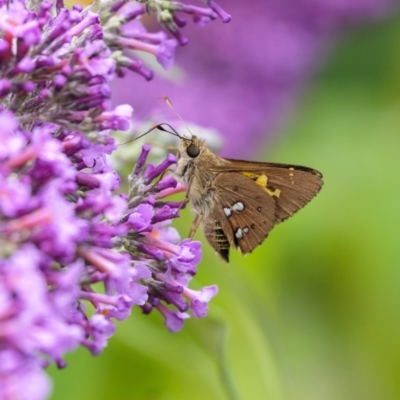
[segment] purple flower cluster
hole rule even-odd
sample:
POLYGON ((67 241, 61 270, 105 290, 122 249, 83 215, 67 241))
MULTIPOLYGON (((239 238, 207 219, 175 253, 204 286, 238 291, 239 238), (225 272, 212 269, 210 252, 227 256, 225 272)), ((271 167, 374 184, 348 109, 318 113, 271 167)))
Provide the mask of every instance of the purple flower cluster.
MULTIPOLYGON (((117 147, 110 133, 111 129, 128 130, 132 110, 129 105, 109 109, 110 92, 109 81, 129 69, 148 77, 140 62, 121 55, 120 49, 125 46, 153 53, 164 67, 170 66, 176 39, 167 39, 165 34, 148 34, 137 20, 146 10, 136 3, 117 2, 108 8, 84 10, 79 6, 67 11, 59 0, 54 7, 51 1, 33 2, 0 0, 0 320, 0 399, 44 399, 49 393, 51 384, 42 369, 51 363, 64 368, 64 354, 82 344, 94 354, 100 353, 115 330, 114 320, 126 320, 135 304, 140 306, 145 314, 156 308, 163 317, 168 330, 175 332, 182 328, 188 309, 196 317, 206 316, 208 302, 217 292, 217 286, 206 287, 197 292, 187 287, 201 258, 200 243, 187 240, 180 241, 178 233, 168 224, 185 204, 163 200, 166 194, 183 190, 172 177, 163 175, 176 160, 171 154, 160 165, 145 164, 151 147, 144 146, 130 177, 130 187, 128 195, 116 194, 121 180, 107 158, 117 147)), ((210 0, 209 8, 224 18, 224 13, 210 0)), ((195 16, 199 11, 190 10, 195 16)))
POLYGON ((116 63, 108 46, 102 39, 102 30, 99 16, 91 12, 82 12, 81 7, 77 6, 72 10, 61 8, 53 19, 52 14, 52 2, 47 0, 39 3, 35 12, 26 8, 23 1, 12 2, 8 7, 5 1, 0 1, 0 68, 1 72, 0 87, 0 98, 5 107, 16 115, 22 127, 31 127, 33 123, 48 122, 70 130, 76 129, 82 132, 101 131, 107 129, 119 129, 126 130, 129 126, 129 120, 132 110, 130 106, 122 106, 110 112, 108 103, 111 93, 107 82, 115 75, 116 63))

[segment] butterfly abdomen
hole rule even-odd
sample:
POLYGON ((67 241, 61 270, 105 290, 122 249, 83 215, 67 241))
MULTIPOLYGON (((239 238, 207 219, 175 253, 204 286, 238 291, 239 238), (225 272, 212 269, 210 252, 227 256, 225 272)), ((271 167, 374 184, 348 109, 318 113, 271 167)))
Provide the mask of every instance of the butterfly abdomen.
POLYGON ((221 256, 221 258, 227 262, 229 262, 229 252, 230 244, 227 237, 224 232, 219 222, 214 220, 213 223, 209 223, 204 225, 204 233, 206 238, 212 246, 217 253, 221 256))
POLYGON ((216 245, 216 250, 221 257, 226 261, 228 262, 229 260, 229 251, 230 245, 228 240, 224 232, 221 227, 221 225, 217 222, 216 222, 214 230, 214 234, 216 245))

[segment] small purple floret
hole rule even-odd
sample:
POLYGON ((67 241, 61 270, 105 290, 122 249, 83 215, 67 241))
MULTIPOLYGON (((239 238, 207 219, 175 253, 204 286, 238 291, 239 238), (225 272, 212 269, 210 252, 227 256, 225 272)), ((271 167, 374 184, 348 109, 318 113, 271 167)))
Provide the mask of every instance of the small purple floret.
POLYGON ((141 204, 131 213, 129 215, 128 219, 128 223, 130 227, 138 232, 151 231, 152 227, 152 219, 154 215, 154 209, 151 205, 147 204, 141 204))
POLYGON ((216 1, 212 0, 207 0, 207 3, 210 8, 216 13, 218 14, 218 15, 224 23, 227 23, 231 21, 231 15, 230 15, 224 11, 222 7, 218 5, 216 1))
POLYGON ((153 179, 162 174, 172 165, 176 163, 177 159, 176 158, 173 154, 168 154, 167 158, 163 161, 160 165, 156 166, 149 164, 144 174, 144 178, 146 183, 150 183, 153 179))
POLYGON ((174 57, 175 49, 178 43, 177 40, 173 39, 167 39, 169 40, 165 40, 159 44, 156 55, 157 61, 163 66, 165 70, 169 70, 172 66, 174 62, 174 57))
POLYGON ((176 311, 172 311, 162 304, 158 304, 157 308, 164 317, 165 324, 168 330, 172 332, 177 332, 181 330, 185 319, 189 318, 189 314, 188 314, 184 312, 176 311))
POLYGON ((211 286, 205 287, 199 291, 192 290, 188 288, 185 288, 185 296, 189 299, 191 303, 190 307, 194 316, 198 318, 202 318, 206 316, 208 309, 208 302, 216 295, 218 291, 218 287, 215 285, 211 286))
POLYGON ((149 145, 144 145, 143 144, 141 153, 137 161, 132 174, 132 179, 136 178, 141 174, 151 148, 149 145))
POLYGON ((170 265, 177 270, 183 272, 195 273, 195 268, 200 261, 202 256, 201 246, 201 242, 196 241, 192 241, 189 239, 185 239, 178 245, 179 252, 170 257, 169 260, 170 265))

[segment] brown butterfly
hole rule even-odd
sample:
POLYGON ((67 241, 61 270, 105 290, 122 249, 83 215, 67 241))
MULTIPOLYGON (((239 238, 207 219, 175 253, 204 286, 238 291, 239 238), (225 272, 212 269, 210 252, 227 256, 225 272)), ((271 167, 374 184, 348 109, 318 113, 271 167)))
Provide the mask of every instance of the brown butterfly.
POLYGON ((204 142, 193 135, 190 139, 181 138, 175 175, 188 186, 187 197, 196 216, 188 237, 193 237, 200 224, 202 224, 206 239, 215 250, 225 261, 229 262, 229 250, 231 246, 241 250, 242 254, 247 254, 263 242, 275 224, 282 222, 307 204, 319 191, 323 184, 321 173, 313 169, 301 166, 273 163, 255 162, 221 158, 216 155, 207 148, 204 142))
POLYGON ((201 223, 206 239, 224 261, 229 262, 229 248, 233 247, 241 250, 242 254, 247 254, 263 242, 275 224, 282 222, 307 204, 319 191, 323 185, 322 174, 315 170, 307 167, 274 163, 256 162, 222 158, 216 155, 199 139, 194 135, 190 138, 181 137, 169 124, 161 124, 153 127, 180 137, 177 166, 174 175, 188 187, 187 197, 196 216, 188 237, 193 237, 201 223), (163 126, 167 126, 172 130, 167 130, 163 126))

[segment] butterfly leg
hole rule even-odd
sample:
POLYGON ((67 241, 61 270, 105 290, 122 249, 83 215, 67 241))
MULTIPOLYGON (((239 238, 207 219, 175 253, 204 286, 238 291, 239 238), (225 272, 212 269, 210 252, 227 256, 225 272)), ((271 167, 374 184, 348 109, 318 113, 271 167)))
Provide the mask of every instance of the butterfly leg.
MULTIPOLYGON (((172 217, 174 218, 182 207, 183 209, 189 201, 189 196, 191 185, 193 180, 193 176, 192 176, 188 184, 184 200, 182 202, 180 207, 176 209, 176 214, 172 217)), ((175 171, 171 170, 168 169, 169 173, 170 171, 172 175, 176 177, 176 175, 175 171)), ((193 234, 194 236, 194 233, 193 234)))
POLYGON ((188 237, 192 240, 194 236, 201 223, 203 218, 203 214, 202 213, 198 213, 200 214, 197 214, 192 224, 188 237))
MULTIPOLYGON (((194 220, 191 226, 191 228, 188 237, 192 240, 194 236, 203 219, 203 213, 200 211, 198 211, 194 220)), ((194 175, 192 175, 188 183, 188 187, 186 193, 184 201, 186 204, 189 200, 189 196, 191 187, 194 177, 194 175)))

